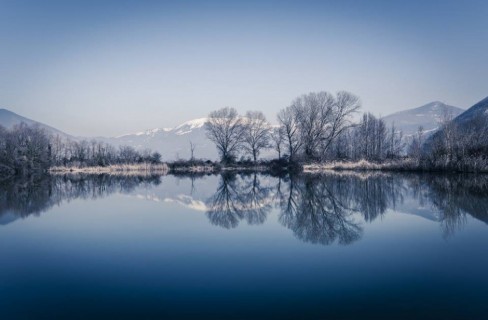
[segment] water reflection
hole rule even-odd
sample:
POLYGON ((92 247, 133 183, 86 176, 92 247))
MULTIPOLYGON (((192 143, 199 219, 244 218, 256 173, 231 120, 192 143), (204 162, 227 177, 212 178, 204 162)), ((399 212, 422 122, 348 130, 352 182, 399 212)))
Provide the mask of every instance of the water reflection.
POLYGON ((279 216, 279 221, 286 227, 292 230, 297 237, 302 240, 307 242, 324 244, 324 245, 332 243, 336 240, 341 244, 347 244, 359 239, 362 233, 362 229, 359 223, 355 221, 353 215, 354 211, 344 197, 341 197, 334 189, 339 185, 330 184, 326 177, 316 176, 309 176, 296 179, 291 177, 288 184, 287 196, 279 196, 286 201, 280 201, 281 212, 279 216))
MULTIPOLYGON (((213 195, 198 200, 199 195, 204 194, 202 186, 195 182, 195 177, 190 177, 191 187, 185 195, 178 194, 190 203, 199 203, 211 224, 228 229, 235 228, 243 221, 251 226, 264 224, 274 209, 278 210, 278 220, 282 226, 291 230, 298 239, 306 242, 327 245, 334 243, 346 245, 359 240, 363 236, 365 224, 374 222, 391 210, 420 216, 438 222, 444 236, 449 237, 465 225, 469 215, 488 224, 488 177, 483 175, 425 175, 412 174, 404 175, 382 174, 348 174, 300 175, 280 177, 272 177, 255 174, 242 174, 224 173, 218 177, 217 186, 205 185, 205 189, 215 188, 213 195)), ((64 201, 75 199, 94 199, 107 196, 113 193, 136 193, 139 187, 157 190, 159 185, 175 183, 169 178, 154 176, 133 176, 125 177, 106 175, 65 175, 0 182, 0 224, 7 224, 17 219, 39 214, 64 201)))
POLYGON ((229 173, 222 174, 215 194, 206 201, 207 209, 207 216, 212 224, 226 228, 234 228, 238 226, 240 221, 244 220, 251 225, 257 225, 265 222, 268 214, 272 208, 272 187, 261 184, 261 180, 256 173, 249 175, 237 175, 229 173))
POLYGON ((488 177, 485 175, 456 175, 436 176, 433 175, 422 178, 417 176, 412 177, 411 182, 412 189, 415 191, 420 203, 431 203, 435 210, 437 210, 439 215, 439 221, 445 237, 452 235, 466 223, 467 215, 469 215, 488 224, 488 177))
POLYGON ((39 215, 53 206, 61 204, 64 201, 69 201, 75 199, 95 199, 107 196, 115 192, 129 193, 142 184, 155 186, 161 183, 161 178, 158 176, 126 176, 100 175, 80 175, 53 176, 31 177, 13 180, 0 181, 0 220, 4 224, 17 218, 24 218, 30 215, 39 215))

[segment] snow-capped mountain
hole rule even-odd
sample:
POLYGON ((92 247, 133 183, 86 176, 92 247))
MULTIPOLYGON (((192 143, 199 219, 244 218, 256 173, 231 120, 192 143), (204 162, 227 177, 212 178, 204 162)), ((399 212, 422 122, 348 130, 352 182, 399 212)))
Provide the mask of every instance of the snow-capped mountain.
POLYGON ((413 135, 417 131, 419 126, 423 127, 425 133, 433 132, 438 129, 445 115, 448 115, 454 118, 461 114, 464 110, 458 107, 451 106, 438 101, 434 101, 420 107, 397 112, 384 117, 383 118, 389 127, 393 123, 397 129, 402 131, 405 136, 413 135))
POLYGON ((116 146, 127 145, 141 150, 147 148, 158 152, 162 154, 163 160, 190 159, 190 142, 195 146, 194 155, 197 158, 209 159, 214 160, 218 158, 217 152, 214 144, 206 137, 205 128, 206 118, 200 118, 185 122, 173 128, 158 128, 132 134, 128 134, 112 138, 96 138, 116 146))

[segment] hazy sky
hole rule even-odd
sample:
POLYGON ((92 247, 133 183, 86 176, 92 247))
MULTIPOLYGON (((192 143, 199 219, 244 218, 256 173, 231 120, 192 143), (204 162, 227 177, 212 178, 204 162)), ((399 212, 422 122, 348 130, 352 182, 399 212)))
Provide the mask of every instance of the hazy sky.
POLYGON ((117 135, 158 127, 171 127, 190 119, 206 116, 212 110, 226 106, 236 107, 240 112, 259 109, 274 123, 276 112, 300 94, 322 90, 332 91, 348 90, 361 97, 364 110, 383 115, 436 100, 466 108, 488 95, 488 1, 259 1, 49 1, 0 1, 0 106, 75 135, 117 135))

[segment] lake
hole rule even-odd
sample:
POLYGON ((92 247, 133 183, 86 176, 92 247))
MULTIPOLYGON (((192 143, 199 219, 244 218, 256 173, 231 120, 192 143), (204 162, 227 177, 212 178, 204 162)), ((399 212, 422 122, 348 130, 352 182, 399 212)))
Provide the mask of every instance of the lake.
POLYGON ((226 173, 222 175, 185 176, 51 176, 0 182, 0 317, 4 319, 115 318, 159 319, 166 318, 254 319, 259 318, 304 319, 411 318, 446 319, 488 319, 488 175, 458 175, 351 173, 273 177, 265 175, 226 173))

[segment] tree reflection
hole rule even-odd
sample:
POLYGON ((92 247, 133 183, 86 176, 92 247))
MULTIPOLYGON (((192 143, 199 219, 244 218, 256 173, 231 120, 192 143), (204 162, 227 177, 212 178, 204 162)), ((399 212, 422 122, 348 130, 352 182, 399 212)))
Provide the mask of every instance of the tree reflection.
POLYGON ((422 203, 430 203, 434 209, 438 211, 440 225, 445 237, 451 236, 458 230, 464 226, 469 215, 488 224, 488 176, 484 175, 466 174, 454 174, 450 175, 429 175, 415 176, 410 179, 410 185, 412 190, 422 203))
POLYGON ((466 223, 468 214, 469 215, 488 224, 488 177, 480 175, 475 176, 457 175, 379 174, 336 173, 323 175, 304 175, 278 180, 275 197, 280 210, 279 221, 286 227, 292 230, 297 237, 303 241, 328 245, 336 241, 340 244, 348 244, 360 239, 363 230, 356 217, 360 216, 367 222, 372 222, 378 217, 384 215, 388 209, 395 209, 409 194, 419 202, 413 207, 404 208, 405 212, 414 214, 417 207, 431 207, 430 211, 437 212, 440 226, 445 237, 451 236, 466 223))
POLYGON ((335 192, 337 188, 342 188, 342 186, 333 184, 341 180, 331 180, 321 176, 306 176, 296 178, 292 177, 289 181, 289 185, 287 193, 289 197, 284 201, 280 201, 281 211, 279 217, 279 221, 286 227, 292 230, 297 237, 305 242, 318 243, 326 245, 330 244, 336 241, 341 244, 349 244, 359 239, 362 233, 362 229, 359 223, 355 221, 353 215, 354 211, 349 205, 347 198, 341 197, 341 193, 335 192))
MULTIPOLYGON (((328 245, 333 243, 350 244, 360 239, 363 233, 363 223, 371 223, 392 209, 402 205, 400 212, 420 215, 438 221, 444 236, 448 237, 464 226, 469 216, 488 224, 488 177, 483 175, 408 174, 396 175, 380 173, 368 174, 314 174, 288 175, 277 178, 255 174, 237 174, 225 172, 220 177, 216 192, 205 201, 207 216, 211 224, 229 229, 235 228, 243 221, 250 225, 261 225, 266 221, 274 206, 278 211, 278 221, 293 232, 298 239, 307 242, 328 245), (410 201, 403 204, 407 197, 410 201)), ((135 176, 79 175, 32 177, 0 182, 0 220, 2 224, 16 218, 37 215, 53 206, 72 199, 94 199, 104 197, 116 192, 129 193, 139 186, 153 186, 161 183, 160 176, 135 176)), ((192 184, 191 196, 200 191, 192 184)))
POLYGON ((160 183, 160 176, 117 176, 104 174, 100 175, 87 175, 79 174, 77 175, 51 176, 49 175, 38 177, 24 177, 13 180, 2 181, 0 184, 0 218, 6 214, 13 215, 24 218, 30 215, 38 215, 55 205, 59 205, 63 201, 68 201, 79 198, 84 199, 94 199, 104 197, 116 192, 125 193, 129 193, 141 184, 156 185, 160 183))
POLYGON ((248 224, 255 225, 264 223, 271 208, 271 187, 263 185, 260 178, 255 173, 250 176, 227 173, 223 173, 220 178, 219 184, 216 193, 206 201, 208 209, 207 216, 212 224, 223 227, 228 229, 238 227, 240 220, 246 220, 248 224))

